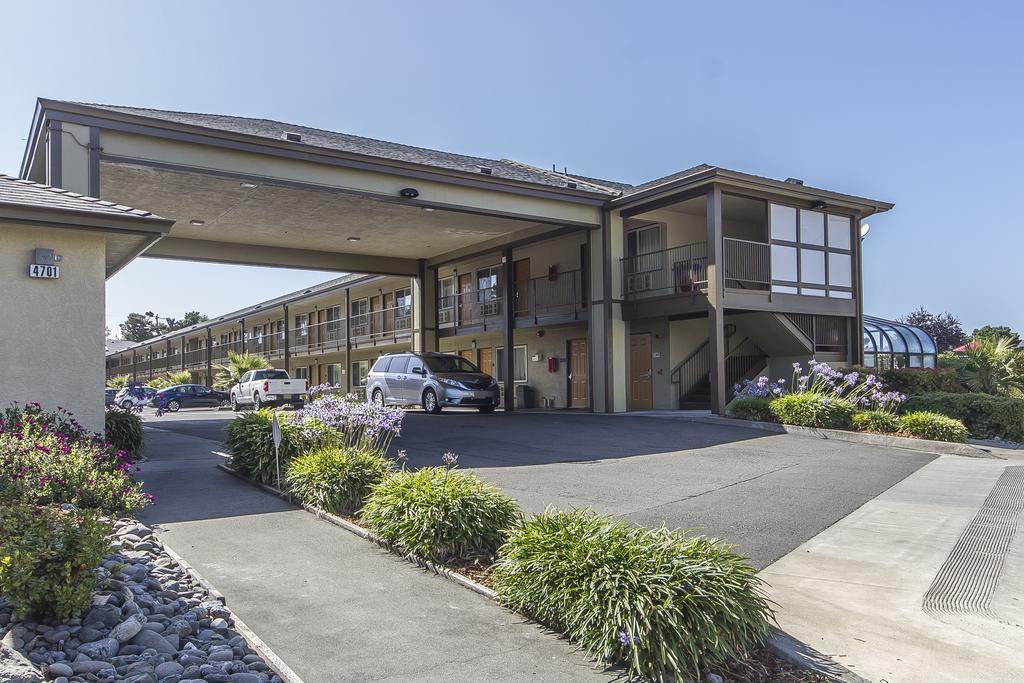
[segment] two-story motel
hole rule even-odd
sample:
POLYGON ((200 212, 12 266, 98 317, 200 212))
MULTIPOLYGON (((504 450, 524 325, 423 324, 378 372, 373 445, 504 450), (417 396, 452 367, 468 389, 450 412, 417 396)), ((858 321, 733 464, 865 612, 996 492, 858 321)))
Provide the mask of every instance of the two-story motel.
POLYGON ((465 156, 267 120, 39 100, 20 176, 143 209, 175 221, 168 233, 151 241, 141 256, 357 273, 245 308, 106 356, 106 376, 129 374, 142 381, 168 370, 187 369, 202 383, 230 349, 259 353, 302 378, 359 389, 369 364, 382 353, 411 349, 458 352, 500 379, 506 396, 516 393, 540 407, 621 411, 704 406, 723 413, 734 382, 762 371, 788 377, 790 362, 812 358, 843 364, 864 362, 860 221, 892 204, 808 186, 796 179, 776 180, 702 164, 637 186, 514 162, 465 156))

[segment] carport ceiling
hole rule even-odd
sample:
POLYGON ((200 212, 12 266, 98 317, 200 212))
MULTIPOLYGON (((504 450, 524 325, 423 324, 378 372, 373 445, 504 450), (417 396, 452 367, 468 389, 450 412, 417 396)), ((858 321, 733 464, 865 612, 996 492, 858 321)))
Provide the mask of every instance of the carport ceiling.
POLYGON ((170 237, 231 243, 415 259, 430 258, 533 227, 537 224, 517 220, 441 210, 429 211, 413 206, 360 197, 324 189, 306 189, 263 183, 254 188, 244 186, 239 180, 203 174, 103 161, 100 169, 101 197, 116 197, 119 203, 144 207, 154 213, 175 220, 170 237), (202 226, 191 225, 192 220, 205 221, 202 226))

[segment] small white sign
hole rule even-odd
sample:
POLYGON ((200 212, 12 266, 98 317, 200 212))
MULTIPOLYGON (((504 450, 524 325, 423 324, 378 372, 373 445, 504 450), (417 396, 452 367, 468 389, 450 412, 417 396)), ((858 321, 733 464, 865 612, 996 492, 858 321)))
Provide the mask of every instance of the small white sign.
POLYGON ((29 276, 33 278, 58 279, 60 275, 60 270, 59 266, 51 265, 47 265, 31 264, 29 267, 29 276))
POLYGON ((282 439, 282 435, 280 426, 276 412, 274 412, 272 420, 272 436, 275 449, 279 448, 282 439))

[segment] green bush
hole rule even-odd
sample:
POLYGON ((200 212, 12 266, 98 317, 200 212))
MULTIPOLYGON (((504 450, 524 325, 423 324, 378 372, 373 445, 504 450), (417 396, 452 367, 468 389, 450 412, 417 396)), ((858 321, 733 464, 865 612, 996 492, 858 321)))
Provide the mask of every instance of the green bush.
POLYGON ((105 417, 105 431, 107 439, 115 449, 122 450, 137 456, 141 451, 143 443, 142 421, 139 415, 134 412, 115 407, 107 409, 105 417))
POLYGON ((739 419, 757 421, 774 421, 775 419, 770 407, 771 399, 764 397, 748 397, 734 401, 730 408, 732 415, 739 419))
POLYGON ((970 392, 970 388, 963 383, 956 369, 948 368, 893 368, 880 371, 874 368, 859 366, 846 368, 845 372, 856 371, 863 376, 874 374, 882 381, 886 391, 895 391, 909 396, 938 391, 956 393, 965 393, 970 392))
POLYGON ((910 397, 904 406, 905 411, 926 411, 935 412, 961 421, 967 428, 972 436, 979 438, 998 438, 1018 442, 1024 442, 1024 399, 976 393, 965 394, 936 392, 910 397))
POLYGON ((497 488, 471 474, 442 467, 429 467, 414 471, 402 470, 386 477, 372 489, 360 514, 363 520, 383 539, 402 548, 406 552, 439 562, 479 553, 493 553, 504 539, 506 531, 520 515, 516 503, 497 488))
POLYGON ((842 429, 850 426, 856 407, 851 401, 827 397, 811 392, 786 394, 771 401, 770 408, 776 420, 785 424, 809 427, 842 429))
POLYGON ((660 680, 698 680, 708 667, 737 658, 766 638, 774 614, 761 591, 761 581, 745 559, 714 539, 688 536, 665 528, 645 529, 586 510, 561 511, 550 510, 512 529, 492 573, 496 590, 503 603, 567 635, 600 663, 617 662, 629 667, 629 679, 660 680))
MULTIPOLYGON (((243 414, 231 421, 227 428, 227 444, 232 453, 231 465, 246 477, 264 483, 275 483, 277 474, 272 428, 273 410, 264 409, 243 414)), ((300 424, 293 419, 294 413, 277 413, 282 436, 280 447, 280 461, 282 475, 287 469, 287 464, 292 458, 320 447, 331 445, 336 433, 312 420, 307 420, 300 424)))
POLYGON ((336 514, 354 512, 360 508, 372 485, 376 484, 393 470, 393 462, 367 449, 344 447, 328 447, 295 457, 289 463, 285 479, 288 488, 302 503, 336 514))
POLYGON ((54 618, 62 622, 78 617, 89 604, 97 581, 97 569, 110 548, 107 537, 110 532, 109 523, 102 521, 94 511, 65 510, 52 506, 38 507, 8 500, 0 504, 0 592, 23 614, 36 618, 54 618))
POLYGON ((873 432, 889 434, 900 432, 900 425, 899 416, 889 411, 877 410, 868 410, 854 414, 853 419, 853 427, 859 431, 873 432))
POLYGON ((969 435, 966 427, 958 420, 933 412, 919 411, 903 414, 899 419, 901 433, 918 438, 940 441, 965 443, 969 435))

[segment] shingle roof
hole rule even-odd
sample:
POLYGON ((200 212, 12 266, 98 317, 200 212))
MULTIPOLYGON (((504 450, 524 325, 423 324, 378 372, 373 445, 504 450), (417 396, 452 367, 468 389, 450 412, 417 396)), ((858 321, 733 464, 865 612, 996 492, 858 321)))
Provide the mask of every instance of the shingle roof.
POLYGON ((36 208, 90 213, 107 216, 145 218, 165 220, 150 212, 79 194, 64 189, 0 174, 0 205, 5 204, 36 208))
POLYGON ((631 187, 623 193, 629 195, 638 193, 646 190, 715 168, 715 166, 704 164, 700 164, 696 166, 631 187))
MULTIPOLYGON (((90 103, 70 103, 92 108, 186 125, 280 141, 285 141, 285 133, 298 133, 302 141, 293 143, 383 159, 542 185, 567 189, 569 182, 564 174, 551 173, 506 159, 497 160, 436 150, 330 131, 267 119, 211 114, 183 112, 90 103), (481 168, 490 169, 490 173, 481 172, 481 168)), ((580 190, 616 196, 618 191, 578 175, 572 179, 580 190)))

